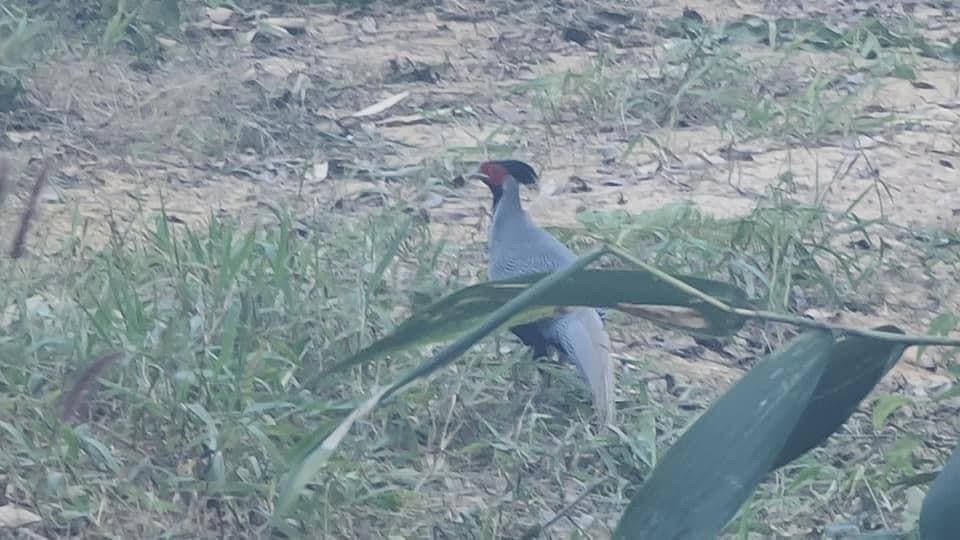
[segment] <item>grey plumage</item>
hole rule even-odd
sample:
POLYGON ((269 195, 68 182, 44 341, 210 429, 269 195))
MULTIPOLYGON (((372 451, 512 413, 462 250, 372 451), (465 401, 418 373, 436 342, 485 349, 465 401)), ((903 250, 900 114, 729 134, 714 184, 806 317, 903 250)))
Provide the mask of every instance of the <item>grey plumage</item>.
MULTIPOLYGON (((569 249, 549 233, 536 225, 521 206, 519 181, 511 174, 507 174, 495 182, 488 182, 494 194, 494 213, 489 232, 489 277, 494 280, 541 272, 554 272, 571 264, 577 258, 569 249)), ((614 366, 609 353, 610 343, 597 310, 585 307, 573 307, 561 316, 544 319, 512 329, 524 342, 534 348, 534 354, 545 354, 548 349, 556 349, 563 359, 573 362, 591 389, 595 408, 601 422, 612 422, 614 414, 614 366)))

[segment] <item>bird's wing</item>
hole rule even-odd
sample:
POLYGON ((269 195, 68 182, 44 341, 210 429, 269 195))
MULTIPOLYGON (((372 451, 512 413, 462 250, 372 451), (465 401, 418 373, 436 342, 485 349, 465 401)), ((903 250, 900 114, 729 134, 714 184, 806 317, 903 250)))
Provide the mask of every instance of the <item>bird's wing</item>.
POLYGON ((613 423, 615 414, 614 391, 614 364, 610 355, 610 340, 596 311, 591 308, 576 308, 556 321, 555 338, 562 353, 577 365, 582 376, 590 387, 598 417, 603 424, 613 423))

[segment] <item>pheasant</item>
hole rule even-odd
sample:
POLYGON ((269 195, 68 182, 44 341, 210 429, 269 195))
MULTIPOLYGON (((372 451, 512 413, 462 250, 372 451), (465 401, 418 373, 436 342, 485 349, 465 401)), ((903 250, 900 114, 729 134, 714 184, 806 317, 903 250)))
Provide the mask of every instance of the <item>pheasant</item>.
MULTIPOLYGON (((554 272, 571 264, 577 258, 569 249, 552 235, 535 224, 521 205, 520 184, 536 184, 537 176, 531 165, 515 160, 486 161, 479 168, 493 196, 493 218, 489 229, 488 246, 489 259, 488 274, 491 280, 505 279, 529 274, 554 272)), ((590 388, 598 417, 602 423, 612 422, 615 413, 614 396, 614 366, 610 356, 610 342, 597 309, 586 307, 574 307, 563 314, 512 327, 511 331, 526 345, 532 349, 535 357, 545 356, 556 349, 561 359, 573 362, 590 388)))

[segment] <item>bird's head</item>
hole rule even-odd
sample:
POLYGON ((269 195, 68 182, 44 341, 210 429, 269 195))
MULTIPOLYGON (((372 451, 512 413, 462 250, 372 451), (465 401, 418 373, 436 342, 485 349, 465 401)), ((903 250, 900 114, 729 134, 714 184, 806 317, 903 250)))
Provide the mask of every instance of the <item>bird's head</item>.
POLYGON ((516 160, 496 160, 482 163, 479 168, 480 174, 484 182, 489 188, 493 196, 493 204, 495 208, 504 192, 504 186, 510 177, 519 184, 536 185, 537 175, 533 168, 526 163, 516 160))
POLYGON ((496 187, 502 187, 507 178, 511 177, 519 183, 529 185, 535 184, 537 179, 536 173, 532 167, 526 163, 518 160, 497 160, 495 161, 488 161, 481 164, 479 169, 484 177, 484 181, 492 190, 496 187))

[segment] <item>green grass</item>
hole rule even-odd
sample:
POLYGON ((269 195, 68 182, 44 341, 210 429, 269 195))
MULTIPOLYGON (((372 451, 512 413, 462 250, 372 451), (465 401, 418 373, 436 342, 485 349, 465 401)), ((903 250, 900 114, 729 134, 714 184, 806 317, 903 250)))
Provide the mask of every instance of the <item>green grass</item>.
POLYGON ((875 235, 886 228, 882 220, 863 220, 857 217, 856 203, 840 212, 830 210, 825 199, 803 200, 789 177, 782 177, 747 216, 721 219, 690 204, 679 203, 642 214, 632 214, 625 211, 589 210, 577 216, 588 232, 626 246, 646 246, 650 262, 663 269, 725 279, 743 288, 755 302, 767 309, 787 311, 812 305, 842 305, 883 263, 884 249, 851 250, 859 241, 870 247, 877 243, 875 235))
POLYGON ((24 106, 25 81, 34 66, 49 50, 57 47, 68 48, 79 42, 95 45, 101 53, 107 54, 121 47, 134 57, 132 64, 142 70, 154 69, 163 58, 163 52, 157 37, 178 35, 181 18, 181 0, 82 0, 78 1, 44 0, 36 2, 14 1, 0 6, 0 112, 11 112, 24 106))
MULTIPOLYGON (((235 534, 264 533, 281 476, 312 442, 304 436, 333 427, 370 390, 418 362, 417 356, 399 355, 339 379, 307 384, 316 371, 393 327, 411 306, 441 293, 463 285, 441 270, 459 251, 432 240, 421 222, 396 209, 367 218, 338 220, 331 234, 305 231, 281 213, 272 226, 248 230, 228 220, 211 218, 205 230, 192 231, 158 217, 145 233, 114 237, 105 251, 84 251, 78 238, 64 242, 65 267, 32 260, 2 262, 10 286, 0 292, 6 338, 0 341, 2 409, 0 469, 8 471, 7 488, 26 495, 45 520, 45 530, 58 534, 101 529, 146 535, 228 530, 235 534), (69 422, 62 421, 63 399, 96 357, 114 349, 125 354, 86 389, 69 422)), ((621 383, 631 400, 622 405, 624 439, 590 433, 588 399, 572 370, 501 361, 485 346, 434 379, 392 399, 350 435, 350 441, 310 485, 310 492, 279 527, 294 536, 317 530, 329 535, 356 534, 361 523, 377 523, 418 536, 431 521, 425 502, 441 495, 453 468, 472 491, 510 483, 509 512, 531 504, 520 523, 503 524, 497 512, 473 514, 460 532, 511 536, 543 521, 542 505, 560 510, 563 504, 547 494, 558 483, 593 490, 589 507, 596 515, 613 515, 656 462, 658 453, 691 419, 688 412, 653 402, 630 388, 643 373, 626 372, 621 383), (553 374, 553 384, 545 388, 538 380, 542 368, 553 374), (429 464, 441 454, 446 464, 431 474, 429 464), (527 478, 529 468, 544 469, 527 478)), ((771 218, 766 207, 748 218, 721 226, 700 215, 681 223, 645 215, 650 228, 620 227, 628 235, 673 229, 681 236, 654 248, 668 262, 703 260, 689 246, 716 246, 725 233, 751 229, 738 252, 755 260, 805 243, 794 228, 774 234, 783 221, 771 218)), ((810 209, 781 201, 776 210, 792 220, 810 209)))
MULTIPOLYGON (((835 37, 826 48, 836 55, 815 61, 802 55, 812 48, 800 37, 767 50, 744 48, 745 39, 731 28, 698 26, 683 39, 669 41, 656 48, 657 54, 650 60, 602 52, 589 67, 552 74, 514 86, 514 92, 530 95, 548 126, 573 120, 594 128, 613 126, 632 137, 645 138, 654 130, 716 126, 732 141, 742 142, 760 138, 770 138, 795 144, 814 145, 835 136, 878 132, 890 127, 893 117, 866 112, 860 96, 867 95, 879 77, 915 78, 914 57, 904 51, 883 49, 870 32, 835 37), (863 88, 847 90, 847 77, 866 78, 863 88)), ((672 37, 683 33, 662 31, 672 37)))
MULTIPOLYGON (((0 464, 8 490, 41 514, 48 534, 63 535, 101 530, 127 534, 173 536, 223 530, 246 535, 264 533, 281 477, 310 442, 305 435, 334 425, 375 385, 389 382, 418 359, 404 354, 336 380, 307 381, 320 369, 391 328, 415 303, 461 284, 438 272, 440 247, 420 223, 399 210, 364 219, 338 221, 333 235, 299 231, 281 214, 273 226, 248 231, 231 221, 212 218, 204 231, 171 225, 160 215, 145 233, 114 237, 104 251, 85 251, 81 239, 65 240, 65 267, 31 259, 2 261, 9 285, 0 292, 5 337, 0 342, 0 443, 5 449, 0 464), (109 350, 124 354, 91 380, 84 372, 109 350), (63 421, 65 398, 79 383, 85 385, 63 421)), ((316 531, 329 535, 355 534, 362 522, 390 524, 390 515, 412 509, 416 513, 392 524, 418 536, 426 525, 422 488, 430 494, 447 479, 445 472, 423 475, 425 453, 441 451, 473 487, 487 482, 490 469, 516 476, 516 497, 536 503, 544 478, 528 486, 521 471, 545 460, 556 473, 583 485, 605 476, 604 497, 625 498, 613 478, 640 479, 653 463, 655 436, 642 400, 626 408, 636 414, 627 424, 641 427, 628 443, 586 433, 591 402, 570 369, 553 369, 553 385, 538 391, 536 368, 497 359, 487 351, 469 355, 463 367, 450 370, 436 384, 417 387, 391 400, 351 435, 351 450, 338 457, 310 484, 310 493, 280 527, 293 536, 316 531)), ((475 516, 478 529, 500 530, 496 513, 475 516)))
MULTIPOLYGON (((8 488, 29 493, 47 519, 68 531, 88 528, 102 504, 121 505, 114 510, 127 515, 139 506, 162 515, 172 511, 206 513, 202 506, 217 500, 243 510, 238 530, 254 530, 269 513, 275 481, 303 434, 340 417, 367 384, 361 380, 326 384, 322 395, 300 386, 302 378, 392 323, 397 300, 416 283, 398 287, 387 270, 398 259, 425 260, 430 245, 419 226, 393 227, 404 216, 386 215, 381 218, 342 224, 334 238, 300 237, 286 217, 270 229, 244 231, 231 222, 212 219, 207 230, 194 233, 170 226, 161 218, 143 238, 115 239, 104 253, 76 253, 67 268, 4 261, 4 273, 10 278, 0 301, 6 311, 5 336, 0 343, 4 457, 8 488), (75 412, 81 423, 72 427, 59 421, 60 397, 80 379, 92 357, 113 349, 125 352, 122 360, 103 374, 103 384, 94 384, 75 412), (34 494, 38 482, 51 488, 34 494)), ((416 274, 422 286, 433 276, 416 274)), ((145 523, 143 531, 161 532, 145 523)), ((184 523, 184 534, 195 525, 184 523)))

